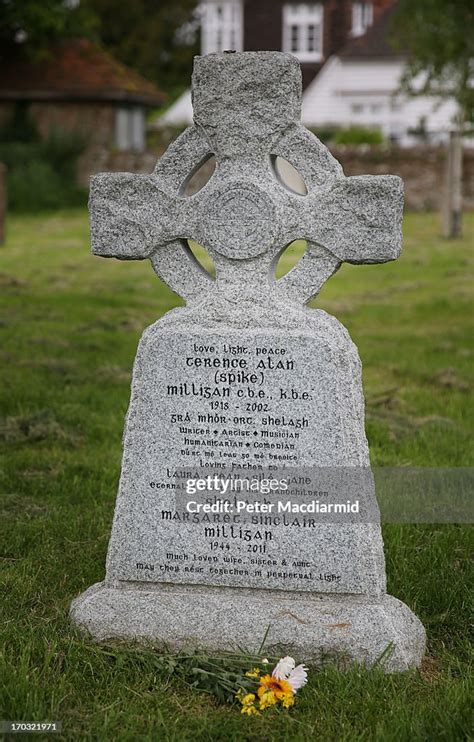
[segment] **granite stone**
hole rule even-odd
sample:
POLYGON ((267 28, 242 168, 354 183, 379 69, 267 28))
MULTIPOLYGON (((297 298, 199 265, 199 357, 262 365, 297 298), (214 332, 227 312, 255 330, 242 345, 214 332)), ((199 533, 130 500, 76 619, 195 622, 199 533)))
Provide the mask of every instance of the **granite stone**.
MULTIPOLYGON (((122 259, 150 259, 156 274, 187 302, 185 307, 173 310, 144 331, 135 360, 130 404, 125 426, 122 470, 104 580, 73 601, 70 616, 96 639, 127 637, 162 640, 176 647, 191 645, 220 650, 236 644, 256 648, 269 627, 268 646, 285 646, 306 660, 333 653, 348 662, 375 663, 389 646, 384 669, 397 672, 420 664, 426 636, 420 622, 403 603, 387 595, 380 523, 364 426, 364 405, 359 354, 342 323, 325 312, 305 306, 342 263, 379 263, 396 259, 400 253, 403 188, 399 177, 345 177, 339 164, 317 138, 300 125, 301 72, 294 57, 276 52, 217 54, 196 58, 193 79, 194 124, 165 152, 152 175, 102 174, 91 178, 90 210, 93 254, 122 259), (267 495, 274 510, 267 514, 189 513, 182 484, 207 474, 228 478, 243 471, 258 479, 271 473, 297 478, 307 473, 323 499, 357 493, 364 517, 342 520, 276 511, 284 493, 267 495), (282 252, 296 239, 307 240, 306 254, 283 278, 275 279, 275 267, 282 252), (276 157, 285 158, 300 174, 309 193, 300 196, 281 182, 275 165, 276 157), (185 185, 213 153, 218 163, 213 176, 199 192, 188 198, 185 185), (206 249, 217 267, 215 279, 199 265, 186 241, 193 239, 206 249)), ((301 486, 291 498, 301 504, 312 491, 301 486)))

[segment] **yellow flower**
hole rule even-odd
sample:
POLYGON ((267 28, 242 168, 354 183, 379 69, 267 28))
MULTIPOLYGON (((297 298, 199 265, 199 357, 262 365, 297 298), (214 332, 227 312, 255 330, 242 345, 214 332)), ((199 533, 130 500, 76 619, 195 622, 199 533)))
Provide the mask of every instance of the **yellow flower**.
POLYGON ((252 704, 255 700, 256 696, 252 693, 249 693, 244 695, 241 701, 242 705, 248 705, 252 704))
POLYGON ((267 691, 260 695, 260 700, 259 707, 261 711, 267 708, 275 705, 278 703, 278 699, 273 691, 267 691))
POLYGON ((261 671, 259 668, 252 668, 254 669, 245 673, 246 677, 258 679, 260 677, 261 671))
POLYGON ((236 694, 236 698, 242 705, 241 713, 249 715, 257 714, 258 712, 254 704, 256 698, 255 694, 251 693, 246 693, 244 689, 240 689, 236 694))
POLYGON ((285 695, 282 699, 282 704, 284 708, 290 708, 294 703, 294 694, 285 694, 285 695))
POLYGON ((280 701, 284 708, 288 708, 294 704, 294 692, 289 682, 284 679, 278 679, 270 675, 265 675, 260 680, 260 684, 257 691, 260 701, 260 709, 262 710, 270 706, 275 705, 280 701))
POLYGON ((239 702, 243 704, 247 704, 253 702, 254 699, 255 701, 255 695, 251 693, 248 693, 245 689, 241 688, 240 688, 236 694, 236 698, 239 702))

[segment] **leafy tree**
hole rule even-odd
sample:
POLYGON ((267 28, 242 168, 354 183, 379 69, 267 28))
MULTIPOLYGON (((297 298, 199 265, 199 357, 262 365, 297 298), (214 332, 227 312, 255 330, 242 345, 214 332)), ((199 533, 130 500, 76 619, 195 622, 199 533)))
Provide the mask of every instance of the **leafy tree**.
POLYGON ((16 46, 20 44, 30 56, 40 56, 46 53, 49 46, 60 39, 67 37, 91 35, 94 25, 94 17, 86 7, 73 0, 0 0, 0 59, 8 57, 16 46))
POLYGON ((393 27, 396 44, 410 55, 402 82, 408 91, 442 97, 454 97, 458 104, 461 122, 474 122, 474 5, 472 0, 400 0, 394 19, 393 27))
POLYGON ((89 37, 104 45, 116 58, 154 82, 172 96, 182 91, 189 83, 194 55, 198 52, 199 21, 197 15, 198 0, 135 0, 128 2, 121 0, 0 0, 0 60, 9 56, 13 48, 19 44, 32 56, 46 55, 51 44, 63 38, 84 36, 89 37))
POLYGON ((97 20, 97 36, 118 60, 140 72, 143 76, 155 82, 159 87, 172 95, 181 92, 189 83, 194 55, 198 52, 198 29, 199 25, 196 13, 197 0, 133 0, 133 2, 123 2, 119 0, 82 0, 83 7, 94 14, 97 20))
POLYGON ((400 0, 393 25, 398 45, 409 53, 409 58, 402 80, 402 86, 408 93, 433 95, 441 99, 454 98, 458 107, 457 120, 453 122, 453 130, 450 135, 447 157, 445 197, 443 207, 443 229, 445 237, 457 237, 461 236, 462 208, 462 135, 474 122, 474 4, 471 0, 400 0))

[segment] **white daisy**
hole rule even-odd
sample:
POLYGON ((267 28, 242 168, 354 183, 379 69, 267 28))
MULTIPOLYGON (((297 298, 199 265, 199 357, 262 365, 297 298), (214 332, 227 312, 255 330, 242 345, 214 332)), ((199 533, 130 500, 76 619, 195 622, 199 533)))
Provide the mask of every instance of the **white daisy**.
POLYGON ((287 679, 293 690, 296 693, 297 690, 302 687, 307 683, 307 668, 302 663, 294 668, 287 679))
POLYGON ((295 667, 295 660, 291 657, 287 656, 279 660, 272 673, 272 676, 277 679, 287 679, 290 673, 295 667))
POLYGON ((306 684, 307 680, 307 668, 302 664, 295 667, 295 661, 292 657, 286 656, 279 661, 275 667, 272 674, 273 677, 279 680, 287 680, 291 686, 294 693, 306 684))

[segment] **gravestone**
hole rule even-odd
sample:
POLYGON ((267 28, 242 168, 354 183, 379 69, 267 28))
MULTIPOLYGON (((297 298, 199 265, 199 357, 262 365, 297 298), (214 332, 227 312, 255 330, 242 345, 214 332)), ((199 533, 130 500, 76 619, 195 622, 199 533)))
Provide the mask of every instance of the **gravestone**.
MULTIPOLYGON (((387 672, 419 665, 426 644, 423 626, 404 603, 386 594, 383 545, 364 428, 364 407, 359 356, 345 328, 326 312, 304 306, 343 262, 368 264, 395 260, 400 252, 403 196, 400 178, 388 176, 346 178, 340 166, 318 139, 300 125, 301 73, 295 58, 277 52, 214 54, 196 59, 193 80, 194 125, 184 132, 159 161, 153 175, 103 174, 92 177, 90 203, 93 254, 127 260, 149 258, 155 271, 187 304, 170 312, 143 332, 135 361, 130 405, 126 420, 122 469, 104 582, 94 585, 72 603, 71 618, 97 639, 134 637, 162 640, 174 647, 191 646, 219 650, 239 645, 256 650, 268 629, 267 647, 287 648, 307 661, 329 653, 371 665, 385 653, 387 672), (352 487, 358 490, 367 517, 359 521, 319 519, 270 510, 284 494, 266 493, 267 512, 189 512, 189 495, 185 507, 180 480, 191 481, 200 473, 225 477, 234 471, 258 478, 267 473, 292 476, 297 483, 309 472, 324 501, 327 482, 340 483, 345 499, 352 487), (285 248, 296 239, 307 240, 308 250, 294 268, 277 281, 274 266, 285 248), (277 176, 276 157, 288 161, 301 175, 309 192, 303 196, 291 191, 277 176), (214 153, 218 166, 207 184, 190 198, 185 187, 195 172, 214 153), (200 266, 186 242, 191 238, 203 246, 215 262, 216 279, 200 266)), ((301 502, 308 490, 292 490, 294 503, 301 502)))

